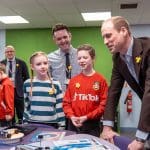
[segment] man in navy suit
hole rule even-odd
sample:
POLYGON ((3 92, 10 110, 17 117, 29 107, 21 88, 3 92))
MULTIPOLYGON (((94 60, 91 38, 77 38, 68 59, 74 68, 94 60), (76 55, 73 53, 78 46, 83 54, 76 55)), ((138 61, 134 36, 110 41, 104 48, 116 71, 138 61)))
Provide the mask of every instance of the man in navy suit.
POLYGON ((104 40, 104 43, 108 48, 113 55, 113 66, 112 73, 111 82, 108 94, 108 98, 106 107, 104 115, 104 121, 103 123, 104 127, 102 132, 101 137, 113 143, 113 137, 118 134, 112 130, 113 125, 114 123, 115 115, 119 101, 124 82, 125 80, 129 84, 131 88, 135 91, 141 100, 142 103, 140 116, 138 126, 136 133, 135 138, 128 146, 128 150, 140 150, 144 148, 144 143, 148 138, 150 134, 150 38, 135 38, 131 35, 130 28, 128 22, 124 18, 120 16, 116 16, 109 19, 103 22, 101 29, 102 36, 104 40))
MULTIPOLYGON (((6 66, 6 72, 9 76, 13 82, 14 83, 15 91, 14 95, 15 111, 18 119, 18 123, 21 123, 23 119, 24 106, 23 89, 23 84, 25 80, 29 78, 28 68, 27 67, 26 63, 22 60, 15 57, 15 48, 11 45, 7 45, 5 49, 5 53, 6 59, 1 62, 2 64, 3 62, 6 66)), ((13 121, 14 123, 16 122, 15 117, 14 117, 13 121)))

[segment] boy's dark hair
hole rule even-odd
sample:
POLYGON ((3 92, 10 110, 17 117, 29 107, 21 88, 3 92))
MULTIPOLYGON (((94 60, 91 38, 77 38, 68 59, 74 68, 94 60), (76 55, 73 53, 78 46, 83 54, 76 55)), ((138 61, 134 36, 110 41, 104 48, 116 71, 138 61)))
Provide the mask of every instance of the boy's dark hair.
POLYGON ((52 35, 54 35, 54 32, 61 30, 65 30, 64 29, 68 31, 69 33, 70 31, 70 30, 65 24, 59 23, 55 25, 52 27, 52 35))
POLYGON ((79 46, 78 45, 77 52, 78 52, 82 50, 88 51, 88 52, 93 60, 95 57, 95 49, 89 44, 84 44, 79 46))

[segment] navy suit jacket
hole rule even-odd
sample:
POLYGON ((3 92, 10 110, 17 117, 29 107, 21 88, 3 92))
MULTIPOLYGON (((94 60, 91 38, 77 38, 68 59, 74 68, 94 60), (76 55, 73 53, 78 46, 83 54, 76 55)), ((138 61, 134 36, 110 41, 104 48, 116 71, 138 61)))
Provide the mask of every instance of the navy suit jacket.
POLYGON ((140 98, 142 102, 140 117, 138 127, 139 130, 147 132, 150 132, 150 38, 138 38, 134 39, 132 56, 133 58, 133 62, 135 70, 139 83, 137 83, 130 73, 126 64, 121 58, 119 53, 114 54, 113 59, 113 68, 112 73, 111 82, 108 94, 108 98, 106 107, 104 115, 104 120, 109 120, 114 121, 115 117, 115 114, 121 93, 121 91, 123 87, 124 81, 128 81, 127 82, 130 86, 137 94, 140 98), (140 61, 136 61, 137 58, 140 58, 140 61))
MULTIPOLYGON (((15 82, 16 94, 17 98, 23 98, 23 85, 25 80, 29 78, 29 74, 28 69, 26 64, 23 60, 16 58, 15 57, 16 61, 16 67, 15 78, 15 82)), ((4 60, 0 63, 4 63, 6 66, 7 61, 6 59, 4 60)))

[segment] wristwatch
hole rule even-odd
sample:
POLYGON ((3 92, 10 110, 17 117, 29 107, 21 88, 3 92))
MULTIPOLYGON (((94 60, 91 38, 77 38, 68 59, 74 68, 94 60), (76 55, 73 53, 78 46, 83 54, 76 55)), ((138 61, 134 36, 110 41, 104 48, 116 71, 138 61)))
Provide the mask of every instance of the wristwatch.
POLYGON ((143 143, 145 143, 146 140, 142 139, 138 137, 136 137, 136 141, 143 143))

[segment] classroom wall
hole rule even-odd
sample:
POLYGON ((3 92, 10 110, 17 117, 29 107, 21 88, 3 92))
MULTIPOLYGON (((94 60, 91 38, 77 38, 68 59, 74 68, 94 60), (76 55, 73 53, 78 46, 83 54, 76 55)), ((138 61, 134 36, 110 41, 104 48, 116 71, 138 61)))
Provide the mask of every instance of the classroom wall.
MULTIPOLYGON (((57 48, 52 39, 51 33, 51 29, 20 29, 16 30, 12 29, 14 30, 6 30, 6 44, 10 44, 14 45, 16 49, 16 53, 17 57, 24 59, 29 65, 28 60, 30 56, 33 52, 38 50, 42 50, 48 53, 56 49, 57 48)), ((107 79, 108 83, 110 82, 111 71, 112 67, 112 62, 111 55, 108 51, 106 47, 104 46, 99 27, 82 27, 78 28, 70 28, 72 33, 72 43, 74 47, 76 47, 81 44, 85 43, 89 43, 93 45, 96 50, 96 54, 97 56, 95 64, 95 68, 97 71, 102 73, 107 79)), ((134 96, 133 105, 134 106, 133 113, 129 115, 129 114, 125 113, 126 109, 124 104, 123 103, 127 93, 128 89, 123 89, 123 92, 121 97, 120 110, 120 127, 127 128, 136 128, 138 123, 140 111, 140 100, 137 96, 137 95, 134 96), (138 114, 136 113, 134 112, 138 112, 138 114)), ((131 30, 133 34, 134 37, 149 36, 150 38, 150 25, 134 25, 136 26, 131 26, 131 30)))
POLYGON ((6 41, 5 38, 6 40, 5 35, 5 30, 0 30, 0 61, 4 59, 5 57, 4 53, 5 41, 6 41))
MULTIPOLYGON (((11 30, 6 30, 6 42, 7 46, 9 44, 13 45, 16 49, 16 56, 26 61, 29 66, 28 60, 33 52, 41 50, 46 52, 47 53, 54 51, 57 47, 53 41, 52 38, 51 33, 51 29, 19 29, 15 30, 13 29, 11 30)), ((106 47, 104 46, 102 38, 100 32, 100 28, 98 27, 79 27, 77 28, 69 28, 71 29, 72 37, 72 44, 75 48, 81 44, 89 43, 90 44, 96 49, 96 56, 95 69, 99 72, 103 74, 106 78, 109 83, 110 79, 112 66, 112 62, 111 55, 108 51, 106 47)))

